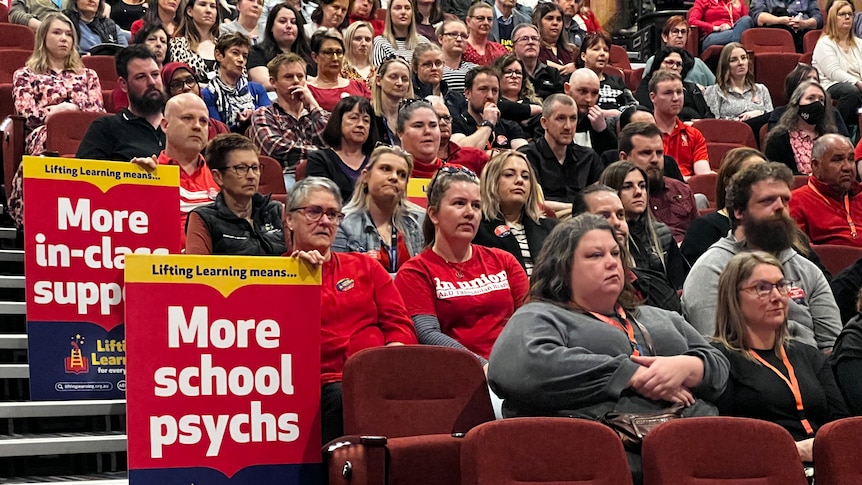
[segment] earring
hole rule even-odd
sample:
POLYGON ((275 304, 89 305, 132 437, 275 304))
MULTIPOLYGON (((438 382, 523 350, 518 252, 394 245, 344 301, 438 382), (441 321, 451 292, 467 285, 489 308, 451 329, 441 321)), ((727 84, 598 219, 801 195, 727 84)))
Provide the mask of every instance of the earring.
POLYGON ((368 186, 367 185, 363 187, 363 192, 364 194, 368 194, 369 192, 368 186))

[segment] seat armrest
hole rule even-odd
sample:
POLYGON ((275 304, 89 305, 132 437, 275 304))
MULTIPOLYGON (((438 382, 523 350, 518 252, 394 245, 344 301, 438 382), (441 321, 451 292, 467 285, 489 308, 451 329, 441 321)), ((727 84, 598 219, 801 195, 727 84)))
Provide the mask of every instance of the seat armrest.
POLYGON ((386 485, 386 476, 387 438, 382 436, 362 436, 355 435, 341 437, 327 443, 322 449, 324 467, 329 478, 328 483, 332 485, 341 484, 364 485, 386 485))

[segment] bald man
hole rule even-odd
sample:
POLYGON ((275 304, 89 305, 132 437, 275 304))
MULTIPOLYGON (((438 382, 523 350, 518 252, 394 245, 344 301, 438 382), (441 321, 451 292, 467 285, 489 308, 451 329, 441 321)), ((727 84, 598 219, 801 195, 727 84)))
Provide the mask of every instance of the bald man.
POLYGON ((603 153, 604 151, 617 148, 617 140, 614 132, 610 128, 604 117, 600 108, 597 104, 600 88, 600 82, 596 72, 586 68, 582 68, 573 72, 569 80, 564 87, 565 92, 575 100, 578 108, 578 120, 574 140, 576 144, 593 149, 596 153, 603 153))

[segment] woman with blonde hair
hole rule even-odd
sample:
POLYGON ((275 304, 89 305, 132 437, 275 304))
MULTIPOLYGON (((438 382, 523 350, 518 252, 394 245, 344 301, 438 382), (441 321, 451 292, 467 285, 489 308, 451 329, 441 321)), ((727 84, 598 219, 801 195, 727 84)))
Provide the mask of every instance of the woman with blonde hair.
POLYGON ((394 56, 399 56, 406 60, 409 66, 415 47, 421 43, 430 42, 427 38, 417 33, 414 11, 415 7, 412 0, 392 0, 387 10, 383 35, 376 37, 373 46, 372 61, 374 65, 379 66, 385 61, 394 56))
POLYGON ((814 49, 812 60, 813 67, 817 69, 821 83, 832 99, 837 101, 837 107, 847 127, 858 125, 858 109, 862 103, 862 42, 854 36, 853 28, 855 13, 854 3, 843 0, 838 0, 833 3, 827 15, 826 26, 814 49))
POLYGON ((401 146, 401 141, 397 134, 397 125, 399 106, 402 100, 414 98, 414 90, 411 77, 410 64, 399 56, 385 61, 378 67, 371 93, 371 101, 377 120, 378 133, 382 142, 394 146, 401 146))
POLYGON ((370 89, 377 69, 371 62, 371 52, 374 35, 373 25, 366 21, 356 21, 349 25, 344 33, 345 53, 341 75, 342 77, 362 82, 370 89))
POLYGON ((495 155, 485 167, 480 182, 481 207, 483 217, 473 242, 483 246, 499 248, 512 254, 525 270, 528 276, 532 275, 533 262, 538 255, 546 237, 557 224, 557 219, 545 218, 540 206, 541 200, 540 189, 531 165, 525 155, 517 151, 509 150, 495 155))
POLYGON ((189 65, 200 82, 205 82, 215 75, 216 69, 215 47, 219 34, 220 22, 218 6, 215 0, 190 0, 181 22, 174 35, 169 41, 169 50, 172 62, 181 62, 189 65))
POLYGON ((706 88, 704 96, 709 107, 716 118, 742 121, 749 124, 755 133, 759 132, 760 127, 768 121, 768 117, 773 109, 771 96, 766 86, 755 82, 753 67, 753 57, 749 55, 745 47, 741 43, 730 42, 722 50, 719 57, 715 84, 706 88))
POLYGON ((378 260, 393 276, 406 261, 420 252, 424 246, 422 227, 425 212, 421 207, 407 200, 406 191, 413 165, 412 155, 398 147, 378 146, 371 154, 370 160, 361 173, 352 196, 344 211, 345 217, 336 234, 333 250, 339 252, 360 252, 378 260))
POLYGON ((730 362, 730 377, 725 391, 716 401, 720 414, 766 420, 781 426, 794 437, 801 461, 807 463, 813 462, 812 448, 817 430, 826 423, 849 416, 848 410, 825 355, 815 347, 791 340, 787 320, 789 297, 795 283, 787 280, 780 262, 770 254, 758 251, 740 253, 731 258, 719 278, 714 345, 730 362))

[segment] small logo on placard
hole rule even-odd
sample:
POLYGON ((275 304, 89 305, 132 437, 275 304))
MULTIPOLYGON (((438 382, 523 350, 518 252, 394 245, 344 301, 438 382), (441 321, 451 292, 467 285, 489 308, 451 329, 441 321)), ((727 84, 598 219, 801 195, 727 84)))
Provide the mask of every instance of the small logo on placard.
POLYGON ((85 343, 85 338, 79 334, 76 334, 71 340, 72 349, 69 356, 64 359, 65 363, 65 372, 75 374, 87 373, 89 369, 87 360, 83 358, 81 347, 85 343))
POLYGON ((355 283, 353 279, 349 278, 344 278, 336 283, 336 288, 338 291, 345 292, 350 290, 354 288, 355 283))

